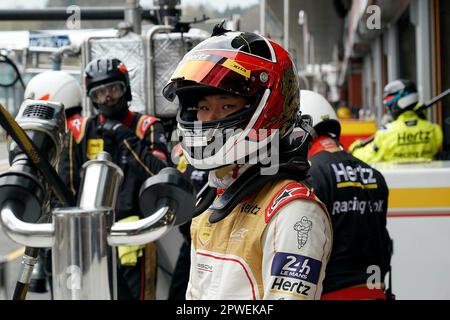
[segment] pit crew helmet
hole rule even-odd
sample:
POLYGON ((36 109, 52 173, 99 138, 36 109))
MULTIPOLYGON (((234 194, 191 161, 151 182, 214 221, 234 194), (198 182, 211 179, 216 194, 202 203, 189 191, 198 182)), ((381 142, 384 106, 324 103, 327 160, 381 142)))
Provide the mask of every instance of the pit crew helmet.
POLYGON ((82 107, 82 96, 81 87, 77 80, 71 75, 65 71, 56 71, 48 70, 50 71, 45 71, 34 76, 27 84, 24 94, 24 99, 44 100, 61 102, 64 106, 66 112, 73 109, 82 107))
POLYGON ((407 110, 411 110, 417 105, 419 101, 419 97, 416 86, 413 81, 405 80, 396 80, 387 84, 384 89, 383 102, 387 107, 390 113, 395 120, 398 116, 407 110))
POLYGON ((307 115, 311 116, 312 120, 312 125, 317 133, 319 135, 332 133, 336 138, 340 138, 341 127, 336 113, 334 109, 328 101, 320 94, 312 91, 306 90, 300 90, 300 109, 303 115, 307 115))
POLYGON ((128 102, 132 100, 132 95, 128 71, 124 63, 120 60, 116 58, 98 58, 89 62, 84 71, 84 78, 87 95, 90 97, 93 103, 94 107, 98 108, 105 116, 119 119, 128 112, 128 102), (108 94, 116 98, 120 99, 116 106, 113 108, 105 106, 103 100, 108 94))

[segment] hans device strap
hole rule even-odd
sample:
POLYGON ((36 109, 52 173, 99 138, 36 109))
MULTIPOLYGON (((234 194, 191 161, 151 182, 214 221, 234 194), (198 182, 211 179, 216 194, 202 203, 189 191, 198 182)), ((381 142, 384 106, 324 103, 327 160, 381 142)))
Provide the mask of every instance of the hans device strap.
POLYGON ((308 121, 308 118, 298 120, 298 126, 288 135, 280 140, 278 164, 273 164, 270 169, 274 174, 263 174, 269 167, 260 164, 252 166, 234 181, 225 191, 220 197, 216 197, 216 189, 208 186, 206 186, 200 191, 194 216, 197 216, 209 208, 212 213, 209 219, 209 223, 215 223, 220 221, 226 217, 242 200, 250 194, 261 189, 266 183, 284 179, 291 179, 297 181, 304 180, 310 167, 307 157, 310 141, 314 132, 308 121))
POLYGON ((216 223, 222 220, 246 197, 250 194, 261 189, 266 183, 284 179, 290 179, 298 181, 305 179, 307 171, 309 168, 309 163, 306 160, 302 163, 297 162, 293 163, 291 162, 279 165, 277 173, 273 175, 261 175, 261 166, 256 165, 250 168, 239 177, 221 196, 216 198, 216 189, 208 186, 205 186, 198 195, 198 201, 194 216, 197 216, 209 208, 212 213, 209 218, 209 223, 216 223))
POLYGON ((226 217, 243 199, 252 193, 261 189, 266 183, 286 179, 290 179, 298 181, 306 178, 306 172, 305 167, 309 168, 309 163, 305 162, 303 167, 298 165, 284 164, 280 165, 278 171, 275 175, 262 175, 259 166, 255 166, 249 169, 245 172, 219 197, 215 200, 209 210, 213 212, 209 218, 209 223, 215 223, 220 221, 226 217))

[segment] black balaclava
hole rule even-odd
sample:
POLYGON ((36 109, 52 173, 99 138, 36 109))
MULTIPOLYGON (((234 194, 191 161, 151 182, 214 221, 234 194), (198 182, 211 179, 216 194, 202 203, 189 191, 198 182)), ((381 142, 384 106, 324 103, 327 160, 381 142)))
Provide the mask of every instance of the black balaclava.
POLYGON ((102 114, 107 118, 118 120, 120 121, 124 119, 128 112, 128 103, 126 99, 126 95, 123 95, 115 105, 110 107, 105 105, 99 104, 97 104, 97 106, 101 114, 102 114))

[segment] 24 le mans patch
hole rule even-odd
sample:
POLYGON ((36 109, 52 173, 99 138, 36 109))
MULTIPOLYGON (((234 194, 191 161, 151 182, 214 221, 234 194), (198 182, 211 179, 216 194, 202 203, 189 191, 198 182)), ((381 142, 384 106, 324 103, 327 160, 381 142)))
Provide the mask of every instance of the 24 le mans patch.
POLYGON ((313 284, 317 284, 319 279, 322 262, 320 261, 306 256, 289 253, 277 252, 274 257, 272 262, 271 271, 271 275, 279 277, 279 276, 302 280, 306 281, 313 284))

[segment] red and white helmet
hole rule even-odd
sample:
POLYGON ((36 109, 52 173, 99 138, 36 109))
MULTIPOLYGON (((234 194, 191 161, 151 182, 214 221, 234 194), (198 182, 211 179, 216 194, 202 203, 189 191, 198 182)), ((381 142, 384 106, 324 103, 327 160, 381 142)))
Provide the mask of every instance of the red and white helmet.
POLYGON ((266 150, 274 138, 282 138, 290 134, 296 122, 299 109, 299 83, 296 69, 288 52, 275 42, 258 34, 243 32, 230 32, 224 30, 199 44, 186 54, 163 91, 164 96, 171 101, 178 97, 180 105, 177 117, 179 133, 185 158, 197 169, 213 169, 232 164, 254 163, 252 159, 265 160, 257 157, 262 149, 266 150), (219 120, 201 122, 197 120, 197 102, 202 96, 219 93, 231 93, 247 98, 248 105, 239 111, 219 120))
POLYGON ((77 80, 70 74, 64 71, 45 71, 33 77, 28 83, 24 93, 24 99, 44 100, 55 101, 63 103, 65 111, 82 106, 82 94, 81 87, 77 80))

